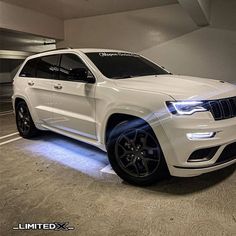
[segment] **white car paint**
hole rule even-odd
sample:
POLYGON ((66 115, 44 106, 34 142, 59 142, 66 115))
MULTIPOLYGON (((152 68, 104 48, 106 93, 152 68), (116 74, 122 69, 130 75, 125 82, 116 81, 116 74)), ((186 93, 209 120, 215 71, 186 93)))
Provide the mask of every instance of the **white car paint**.
POLYGON ((113 80, 105 77, 85 54, 88 52, 119 52, 124 53, 122 51, 99 49, 64 49, 39 54, 29 57, 21 67, 15 77, 14 84, 13 107, 17 98, 21 98, 25 100, 28 106, 35 124, 37 128, 43 130, 47 129, 88 143, 96 146, 106 151, 106 141, 105 137, 107 121, 111 115, 116 113, 127 114, 139 117, 145 120, 152 128, 161 146, 171 175, 176 176, 194 176, 222 168, 230 165, 236 163, 235 159, 219 165, 214 165, 225 147, 229 144, 236 142, 236 117, 219 121, 215 121, 212 115, 209 111, 203 112, 198 112, 191 115, 181 116, 173 115, 168 109, 166 105, 166 101, 185 100, 209 100, 233 97, 236 97, 236 86, 225 82, 207 79, 197 78, 188 76, 162 75, 139 77, 120 80, 113 80), (27 60, 45 55, 60 54, 62 53, 72 53, 78 55, 83 61, 96 78, 96 84, 89 84, 77 82, 61 81, 19 77, 20 72, 27 60), (213 158, 207 161, 197 162, 187 162, 189 156, 197 149, 220 146, 213 158), (187 137, 187 133, 200 133, 202 132, 216 132, 216 136, 208 139, 190 140, 187 137), (61 91, 54 88, 58 85, 62 86, 61 91))

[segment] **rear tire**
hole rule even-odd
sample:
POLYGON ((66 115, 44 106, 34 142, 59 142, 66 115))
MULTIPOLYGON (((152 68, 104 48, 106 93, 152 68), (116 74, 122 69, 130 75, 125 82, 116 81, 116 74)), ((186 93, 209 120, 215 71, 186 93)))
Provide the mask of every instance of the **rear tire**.
POLYGON ((22 101, 17 104, 15 112, 16 112, 16 123, 18 131, 20 135, 21 136, 25 138, 31 138, 35 136, 39 133, 39 131, 35 126, 29 111, 27 104, 23 101, 22 101))
POLYGON ((133 121, 126 121, 117 125, 112 131, 109 137, 107 147, 108 155, 111 166, 118 175, 118 176, 129 183, 136 185, 145 186, 153 184, 162 179, 168 176, 169 172, 159 143, 154 133, 148 124, 144 124, 139 122, 133 121))

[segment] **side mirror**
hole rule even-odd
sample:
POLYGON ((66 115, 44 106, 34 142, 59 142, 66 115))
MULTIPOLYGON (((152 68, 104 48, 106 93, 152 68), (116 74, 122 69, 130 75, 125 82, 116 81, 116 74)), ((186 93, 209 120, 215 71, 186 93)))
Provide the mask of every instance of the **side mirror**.
POLYGON ((172 75, 172 73, 167 70, 164 66, 161 66, 161 68, 165 70, 168 74, 172 75))
POLYGON ((87 76, 86 81, 89 83, 95 83, 95 78, 93 74, 88 70, 87 71, 87 76))
POLYGON ((76 68, 71 71, 70 72, 69 76, 71 80, 78 81, 84 81, 88 83, 94 83, 95 81, 95 79, 93 75, 88 69, 84 68, 76 68))

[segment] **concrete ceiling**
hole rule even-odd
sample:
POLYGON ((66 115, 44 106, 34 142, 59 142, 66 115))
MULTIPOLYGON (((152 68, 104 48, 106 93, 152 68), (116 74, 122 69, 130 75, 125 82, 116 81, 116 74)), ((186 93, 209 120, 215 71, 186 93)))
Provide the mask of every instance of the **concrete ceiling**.
POLYGON ((50 0, 39 0, 35 1, 31 0, 2 0, 2 1, 19 6, 33 10, 62 19, 66 19, 77 18, 92 16, 112 13, 133 10, 152 7, 164 5, 169 4, 177 3, 177 0, 50 0))

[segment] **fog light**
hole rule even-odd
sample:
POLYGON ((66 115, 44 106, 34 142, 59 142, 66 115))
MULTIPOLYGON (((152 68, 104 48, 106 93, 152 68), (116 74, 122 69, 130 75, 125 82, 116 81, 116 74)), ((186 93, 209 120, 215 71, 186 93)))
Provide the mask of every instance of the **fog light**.
POLYGON ((213 138, 216 134, 216 132, 205 132, 201 133, 188 133, 186 134, 188 139, 191 140, 195 140, 206 139, 213 138))

